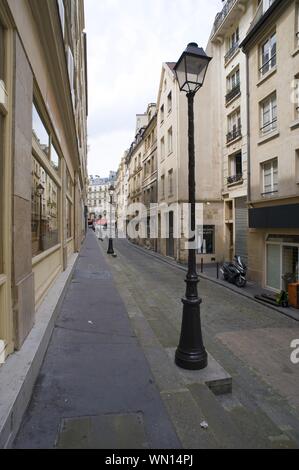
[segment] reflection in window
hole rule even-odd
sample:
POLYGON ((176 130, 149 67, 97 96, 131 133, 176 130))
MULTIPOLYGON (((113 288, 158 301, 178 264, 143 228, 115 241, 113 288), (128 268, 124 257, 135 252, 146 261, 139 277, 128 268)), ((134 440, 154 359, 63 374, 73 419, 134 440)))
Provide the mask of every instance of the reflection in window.
POLYGON ((4 29, 0 21, 0 80, 3 80, 4 82, 4 59, 5 55, 4 42, 4 29))
POLYGON ((72 205, 68 199, 67 197, 66 200, 66 238, 68 239, 72 237, 72 205))
POLYGON ((213 225, 205 225, 203 226, 198 226, 197 229, 197 253, 200 254, 214 254, 215 252, 215 226, 213 225))
POLYGON ((33 257, 53 247, 59 243, 58 207, 58 188, 52 179, 34 157, 32 157, 32 253, 33 257))
POLYGON ((2 238, 3 232, 2 234, 3 226, 3 218, 2 220, 3 214, 3 167, 4 151, 3 144, 4 146, 3 140, 4 142, 3 136, 4 138, 4 117, 3 117, 0 112, 0 273, 3 272, 3 249, 2 238))
POLYGON ((46 129, 40 116, 34 104, 33 105, 33 120, 32 124, 33 128, 33 134, 41 150, 47 155, 49 155, 49 134, 46 129))
POLYGON ((59 170, 60 163, 60 159, 58 153, 57 153, 55 148, 52 143, 51 146, 51 153, 50 157, 51 163, 54 169, 58 172, 59 170))

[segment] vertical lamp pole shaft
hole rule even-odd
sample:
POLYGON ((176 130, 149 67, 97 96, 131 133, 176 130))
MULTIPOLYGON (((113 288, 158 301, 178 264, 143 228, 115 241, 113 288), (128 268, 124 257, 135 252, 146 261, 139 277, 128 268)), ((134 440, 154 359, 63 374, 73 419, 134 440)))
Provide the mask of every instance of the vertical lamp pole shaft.
POLYGON ((112 204, 113 200, 112 199, 112 195, 110 195, 110 220, 109 237, 109 241, 107 254, 114 254, 113 244, 112 235, 112 204))
POLYGON ((186 292, 185 296, 182 300, 183 304, 183 314, 180 341, 176 351, 175 360, 176 364, 184 369, 195 370, 204 369, 207 365, 207 353, 204 347, 202 338, 200 312, 200 305, 202 301, 198 294, 197 286, 199 281, 196 269, 196 251, 194 246, 195 222, 195 154, 194 131, 194 93, 190 91, 187 95, 188 103, 188 140, 189 162, 189 203, 191 206, 191 230, 193 234, 193 247, 189 248, 188 257, 188 271, 186 279, 186 292))
POLYGON ((40 195, 40 222, 39 239, 39 249, 42 253, 43 250, 42 235, 42 195, 40 195))

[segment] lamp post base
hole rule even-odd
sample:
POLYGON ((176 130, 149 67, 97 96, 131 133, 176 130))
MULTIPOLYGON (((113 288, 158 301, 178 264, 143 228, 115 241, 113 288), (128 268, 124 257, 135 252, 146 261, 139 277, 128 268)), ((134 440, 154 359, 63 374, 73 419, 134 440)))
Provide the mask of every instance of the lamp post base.
POLYGON ((208 366, 208 356, 203 344, 201 332, 200 307, 201 299, 190 300, 183 297, 182 301, 184 305, 180 342, 175 355, 175 361, 176 365, 184 369, 191 370, 201 370, 208 366))
POLYGON ((112 238, 109 238, 109 241, 107 254, 114 254, 113 243, 113 242, 112 238))

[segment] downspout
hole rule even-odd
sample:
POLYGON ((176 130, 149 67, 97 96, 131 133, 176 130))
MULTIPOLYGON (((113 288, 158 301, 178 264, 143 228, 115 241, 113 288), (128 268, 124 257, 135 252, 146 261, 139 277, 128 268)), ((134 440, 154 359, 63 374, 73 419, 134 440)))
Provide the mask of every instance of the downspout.
POLYGON ((243 50, 246 56, 246 95, 247 117, 247 203, 249 204, 251 201, 251 157, 250 150, 251 152, 250 141, 250 134, 251 136, 250 128, 251 130, 250 121, 250 103, 249 80, 249 60, 248 53, 247 53, 243 50))

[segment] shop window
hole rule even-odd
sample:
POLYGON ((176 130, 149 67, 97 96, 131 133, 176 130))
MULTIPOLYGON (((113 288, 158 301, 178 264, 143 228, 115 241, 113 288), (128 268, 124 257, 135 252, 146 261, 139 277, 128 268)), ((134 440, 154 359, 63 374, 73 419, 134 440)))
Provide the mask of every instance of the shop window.
POLYGON ((66 238, 68 239, 72 237, 72 205, 68 198, 66 198, 66 227, 65 225, 66 233, 66 238))
POLYGON ((54 145, 52 143, 51 146, 50 159, 52 167, 56 170, 55 171, 59 172, 60 164, 60 158, 56 150, 54 145))
POLYGON ((49 134, 37 109, 35 105, 33 103, 33 122, 32 120, 33 135, 41 150, 48 156, 49 156, 50 135, 49 134))
POLYGON ((197 229, 197 253, 200 254, 214 254, 215 252, 215 226, 213 225, 205 225, 203 226, 198 226, 197 229))
POLYGON ((33 257, 55 246, 59 243, 59 224, 58 201, 58 188, 57 186, 51 177, 34 157, 32 157, 32 242, 32 253, 33 257))
POLYGON ((280 290, 281 286, 281 257, 280 246, 275 244, 267 244, 267 279, 266 283, 268 288, 269 287, 276 290, 280 290))

